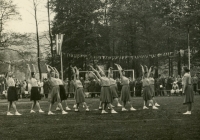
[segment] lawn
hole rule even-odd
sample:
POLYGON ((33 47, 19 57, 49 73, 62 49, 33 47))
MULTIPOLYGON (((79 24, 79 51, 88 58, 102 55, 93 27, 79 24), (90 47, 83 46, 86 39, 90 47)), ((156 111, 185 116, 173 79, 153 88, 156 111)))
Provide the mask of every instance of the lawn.
MULTIPOLYGON (((142 110, 143 101, 141 97, 133 97, 133 104, 137 111, 131 112, 132 111, 125 112, 121 112, 121 108, 115 107, 119 114, 102 114, 98 109, 99 99, 95 98, 96 99, 87 98, 86 100, 90 107, 91 111, 86 113, 80 106, 80 112, 69 111, 69 115, 61 115, 61 111, 53 111, 57 114, 52 116, 47 116, 48 104, 46 100, 41 101, 41 106, 45 113, 46 114, 29 114, 31 103, 28 99, 19 100, 17 108, 18 107, 19 112, 23 114, 22 116, 6 116, 7 105, 6 100, 0 100, 0 140, 8 140, 6 139, 18 140, 29 139, 27 140, 38 139, 44 139, 51 140, 55 139, 76 140, 82 139, 97 140, 126 140, 130 139, 132 140, 136 139, 141 140, 200 140, 200 96, 196 94, 192 115, 182 115, 186 110, 186 106, 182 106, 183 97, 157 97, 157 102, 162 106, 157 110, 142 110)), ((71 97, 68 102, 71 109, 73 105, 73 100, 71 97)))

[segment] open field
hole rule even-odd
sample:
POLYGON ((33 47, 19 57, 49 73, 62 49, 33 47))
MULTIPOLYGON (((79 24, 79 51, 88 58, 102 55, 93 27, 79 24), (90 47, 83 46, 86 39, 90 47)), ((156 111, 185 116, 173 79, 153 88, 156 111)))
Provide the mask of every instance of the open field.
MULTIPOLYGON (((141 97, 133 97, 134 107, 139 110, 132 112, 131 111, 125 112, 121 112, 121 108, 115 107, 119 114, 100 114, 100 110, 94 110, 98 108, 99 101, 97 98, 93 99, 89 98, 85 99, 89 104, 91 111, 86 113, 80 106, 80 112, 69 111, 69 115, 61 115, 60 111, 53 111, 57 114, 53 116, 47 116, 48 104, 46 100, 41 101, 41 106, 45 113, 46 114, 29 114, 31 103, 28 99, 19 100, 17 108, 18 107, 19 112, 23 114, 22 116, 6 116, 7 105, 5 100, 0 100, 0 139, 3 140, 11 139, 15 140, 29 139, 27 140, 38 139, 46 139, 51 140, 55 139, 76 140, 83 139, 96 140, 105 140, 109 139, 114 140, 125 140, 129 139, 148 140, 200 140, 200 96, 196 94, 192 115, 189 116, 181 114, 186 111, 186 106, 182 106, 183 97, 157 97, 157 100, 160 105, 159 110, 142 110, 143 101, 141 97)), ((73 105, 73 100, 69 98, 69 105, 71 109, 73 105)))

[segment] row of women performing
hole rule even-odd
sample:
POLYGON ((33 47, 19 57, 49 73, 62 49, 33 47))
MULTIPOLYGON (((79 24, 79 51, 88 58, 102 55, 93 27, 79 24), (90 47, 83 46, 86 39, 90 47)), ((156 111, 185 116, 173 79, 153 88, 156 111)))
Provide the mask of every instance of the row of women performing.
MULTIPOLYGON (((116 82, 113 78, 113 69, 111 66, 108 70, 108 75, 106 76, 105 72, 98 66, 96 66, 96 70, 92 65, 90 67, 92 71, 88 72, 89 76, 93 77, 100 83, 101 87, 99 110, 103 110, 100 112, 103 114, 109 113, 105 109, 109 109, 111 113, 119 113, 114 110, 113 104, 115 100, 117 102, 117 106, 122 108, 121 111, 137 111, 133 106, 133 101, 130 94, 129 79, 125 76, 125 72, 119 64, 115 64, 119 72, 122 84, 121 96, 118 98, 117 90, 117 86, 116 82), (127 103, 130 107, 128 110, 126 107, 127 103), (119 99, 122 103, 122 106, 119 102, 119 99)), ((63 85, 63 81, 59 77, 59 73, 56 68, 46 65, 48 73, 48 79, 50 83, 51 87, 51 91, 48 96, 49 106, 48 115, 52 115, 56 114, 52 112, 52 106, 57 102, 57 106, 56 110, 61 110, 63 115, 69 113, 65 111, 71 110, 67 104, 67 96, 63 85), (66 105, 65 110, 62 105, 62 100, 66 105)), ((157 109, 160 105, 156 102, 155 98, 154 83, 153 72, 152 74, 153 67, 148 68, 147 66, 142 66, 141 64, 141 68, 143 76, 142 80, 143 86, 143 101, 144 99, 143 109, 150 109, 146 106, 152 107, 152 109, 157 109)), ((8 73, 6 77, 7 84, 9 88, 8 89, 8 108, 7 115, 21 115, 17 110, 16 103, 18 98, 15 87, 15 82, 13 78, 13 71, 9 63, 8 73), (13 114, 10 111, 12 106, 14 109, 15 113, 13 114)), ((39 113, 44 113, 40 106, 39 102, 41 99, 38 86, 38 82, 35 76, 35 69, 33 64, 33 71, 31 71, 30 67, 27 63, 27 73, 28 81, 31 85, 31 95, 30 100, 33 102, 29 113, 36 113, 34 110, 35 106, 37 106, 39 113)), ((79 79, 79 69, 76 67, 71 67, 73 74, 73 79, 74 85, 76 89, 75 91, 74 112, 79 112, 80 103, 82 104, 86 111, 90 111, 88 106, 85 100, 85 96, 83 87, 82 83, 79 79)), ((183 77, 183 91, 185 94, 184 104, 186 104, 188 108, 187 107, 187 112, 182 114, 191 114, 192 105, 194 96, 193 95, 193 90, 191 86, 191 77, 189 73, 191 71, 185 66, 183 69, 185 73, 183 77)))

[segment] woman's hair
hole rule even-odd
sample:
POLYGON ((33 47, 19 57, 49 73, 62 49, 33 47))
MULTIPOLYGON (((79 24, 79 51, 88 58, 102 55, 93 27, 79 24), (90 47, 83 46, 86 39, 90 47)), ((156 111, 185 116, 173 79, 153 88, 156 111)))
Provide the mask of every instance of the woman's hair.
POLYGON ((150 77, 153 77, 155 75, 152 73, 150 73, 150 77))
POLYGON ((35 76, 35 72, 31 72, 31 73, 32 78, 34 74, 35 76))
POLYGON ((144 76, 147 76, 148 72, 144 72, 144 76))
POLYGON ((184 72, 190 72, 189 68, 186 66, 183 67, 184 72))

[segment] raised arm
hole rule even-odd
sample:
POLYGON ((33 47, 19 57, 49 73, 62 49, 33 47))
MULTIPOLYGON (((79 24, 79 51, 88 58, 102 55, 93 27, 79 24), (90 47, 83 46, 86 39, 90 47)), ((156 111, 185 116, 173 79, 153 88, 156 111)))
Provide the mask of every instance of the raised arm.
POLYGON ((51 70, 51 67, 49 65, 45 64, 47 69, 48 74, 48 78, 50 81, 51 77, 51 72, 50 74, 51 70))
POLYGON ((101 67, 97 65, 98 70, 103 74, 105 75, 104 71, 100 68, 101 67))
POLYGON ((96 73, 98 78, 99 78, 100 80, 101 76, 98 71, 93 68, 93 66, 90 66, 91 69, 96 73))
POLYGON ((148 73, 147 77, 149 77, 153 67, 152 65, 148 71, 148 73))
POLYGON ((29 64, 27 64, 27 75, 28 79, 31 79, 31 70, 29 64))
POLYGON ((7 83, 7 81, 9 76, 9 72, 11 72, 11 62, 9 60, 8 65, 8 71, 6 77, 5 78, 7 83))
POLYGON ((120 77, 121 79, 123 76, 122 71, 122 67, 118 64, 115 64, 117 67, 119 71, 120 77))
POLYGON ((141 64, 142 72, 142 78, 144 78, 144 72, 145 74, 144 68, 141 64))
POLYGON ((36 69, 34 65, 35 64, 32 64, 33 68, 33 72, 36 73, 36 69))
POLYGON ((13 71, 11 69, 11 62, 9 60, 8 64, 9 62, 8 67, 8 72, 9 72, 13 71))
POLYGON ((113 74, 112 68, 111 66, 108 70, 108 78, 110 78, 110 75, 113 74))
POLYGON ((79 71, 77 67, 75 66, 74 68, 76 72, 76 77, 79 81, 79 71))
POLYGON ((72 68, 71 66, 72 71, 74 78, 73 76, 74 80, 73 78, 74 82, 75 82, 77 78, 76 77, 76 71, 73 66, 72 68))
POLYGON ((15 71, 15 65, 12 65, 11 68, 12 73, 16 72, 15 71))
POLYGON ((59 79, 60 75, 56 68, 54 66, 53 68, 56 75, 57 73, 59 79))
POLYGON ((94 72, 90 71, 89 73, 92 74, 97 81, 100 82, 100 81, 97 76, 96 76, 94 72))

